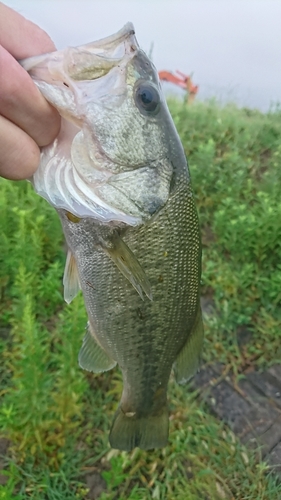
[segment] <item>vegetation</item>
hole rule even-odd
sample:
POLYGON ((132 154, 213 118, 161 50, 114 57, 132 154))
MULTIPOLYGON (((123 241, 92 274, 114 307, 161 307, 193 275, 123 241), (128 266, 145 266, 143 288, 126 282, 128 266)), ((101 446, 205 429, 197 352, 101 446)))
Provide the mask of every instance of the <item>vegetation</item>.
MULTIPOLYGON (((281 495, 281 489, 269 472, 268 467, 242 446, 227 427, 210 415, 191 387, 179 387, 171 379, 169 396, 171 409, 170 442, 166 449, 145 453, 137 449, 130 453, 111 450, 108 444, 108 431, 121 391, 121 376, 117 369, 96 377, 78 368, 77 357, 84 333, 86 318, 82 297, 77 297, 69 307, 63 303, 62 280, 65 252, 60 224, 54 210, 34 193, 29 183, 0 181, 0 214, 2 226, 0 283, 1 303, 0 307, 1 391, 0 425, 2 436, 9 439, 10 447, 5 468, 6 484, 0 485, 0 499, 69 500, 98 497, 102 500, 192 500, 205 499, 274 500, 281 495), (96 477, 95 493, 90 485, 96 477)), ((206 315, 205 362, 219 361, 231 367, 238 376, 242 369, 252 364, 262 367, 280 360, 281 327, 281 114, 277 111, 267 114, 230 107, 221 108, 213 102, 188 107, 177 101, 169 103, 188 158, 202 227, 203 245, 203 294, 213 302, 213 313, 206 315), (241 341, 242 331, 247 331, 247 343, 241 341)))

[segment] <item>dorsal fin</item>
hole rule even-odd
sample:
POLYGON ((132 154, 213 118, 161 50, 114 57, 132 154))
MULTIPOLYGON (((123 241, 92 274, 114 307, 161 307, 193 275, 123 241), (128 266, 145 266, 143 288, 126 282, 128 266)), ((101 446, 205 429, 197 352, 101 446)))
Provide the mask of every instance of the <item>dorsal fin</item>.
POLYGON ((199 368, 201 356, 203 342, 204 332, 202 318, 202 314, 200 305, 199 305, 195 321, 191 332, 188 338, 186 343, 183 347, 178 356, 174 364, 174 370, 176 381, 181 384, 182 383, 186 383, 196 372, 199 368))

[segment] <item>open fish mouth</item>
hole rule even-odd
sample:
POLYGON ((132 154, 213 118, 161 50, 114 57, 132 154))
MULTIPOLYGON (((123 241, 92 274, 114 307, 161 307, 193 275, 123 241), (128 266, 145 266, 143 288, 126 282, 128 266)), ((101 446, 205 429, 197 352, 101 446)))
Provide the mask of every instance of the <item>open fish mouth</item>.
POLYGON ((50 58, 49 54, 27 58, 20 63, 36 81, 42 81, 53 84, 61 79, 63 67, 66 79, 65 84, 69 78, 77 81, 82 80, 91 80, 99 78, 107 74, 110 70, 118 65, 126 55, 130 58, 135 51, 139 48, 135 35, 134 25, 128 21, 124 27, 115 34, 93 42, 77 47, 70 47, 66 49, 54 52, 54 57, 50 58))

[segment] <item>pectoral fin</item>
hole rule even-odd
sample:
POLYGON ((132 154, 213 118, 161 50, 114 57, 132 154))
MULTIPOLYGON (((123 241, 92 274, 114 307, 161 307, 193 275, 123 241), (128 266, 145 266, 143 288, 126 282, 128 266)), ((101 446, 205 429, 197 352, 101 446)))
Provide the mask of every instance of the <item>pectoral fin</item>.
POLYGON ((68 304, 75 298, 78 293, 80 288, 78 274, 77 267, 75 259, 70 250, 68 250, 63 279, 64 291, 64 299, 68 304))
POLYGON ((182 384, 185 383, 195 374, 199 367, 203 342, 203 334, 204 336, 202 317, 201 308, 199 307, 194 325, 190 335, 186 343, 180 352, 176 361, 174 364, 174 371, 177 382, 182 384))
POLYGON ((113 245, 109 248, 103 248, 116 265, 121 272, 128 280, 132 285, 138 293, 143 300, 143 291, 149 299, 152 300, 152 293, 150 284, 144 270, 139 263, 134 254, 118 234, 116 233, 112 241, 113 245))
POLYGON ((107 371, 115 367, 117 363, 111 358, 108 355, 103 348, 99 345, 97 343, 90 331, 90 327, 88 324, 86 336, 84 337, 82 346, 80 350, 78 358, 79 364, 82 369, 96 373, 107 371))

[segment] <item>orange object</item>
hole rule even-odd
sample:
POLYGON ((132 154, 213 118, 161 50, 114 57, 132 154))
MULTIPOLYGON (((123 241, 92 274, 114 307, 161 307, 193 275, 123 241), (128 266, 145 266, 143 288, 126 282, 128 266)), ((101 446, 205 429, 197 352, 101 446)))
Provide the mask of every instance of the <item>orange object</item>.
POLYGON ((185 74, 177 70, 176 73, 178 74, 176 75, 171 72, 164 70, 158 72, 160 80, 165 81, 167 81, 175 84, 187 91, 187 102, 189 103, 193 102, 194 99, 198 91, 199 87, 198 85, 194 85, 191 79, 191 76, 185 74))

